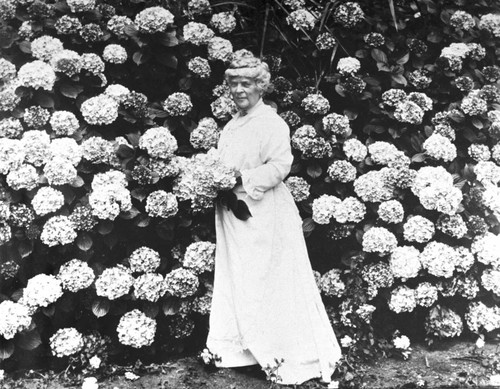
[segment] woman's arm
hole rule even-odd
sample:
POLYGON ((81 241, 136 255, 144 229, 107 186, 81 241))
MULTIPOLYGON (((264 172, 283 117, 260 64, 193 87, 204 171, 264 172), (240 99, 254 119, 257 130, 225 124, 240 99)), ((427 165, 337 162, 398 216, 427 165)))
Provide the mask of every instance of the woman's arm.
POLYGON ((260 125, 267 127, 262 129, 261 157, 264 163, 262 165, 252 169, 246 169, 241 171, 242 183, 244 189, 251 198, 255 200, 260 200, 266 191, 279 184, 289 173, 293 160, 293 156, 291 152, 289 129, 285 122, 279 119, 263 120, 260 125))

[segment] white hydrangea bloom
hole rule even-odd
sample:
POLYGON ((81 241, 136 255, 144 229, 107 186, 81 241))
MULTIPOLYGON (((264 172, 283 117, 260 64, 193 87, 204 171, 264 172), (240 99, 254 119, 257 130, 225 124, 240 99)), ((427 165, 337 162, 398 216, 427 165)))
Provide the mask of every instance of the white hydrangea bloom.
POLYGON ((403 227, 404 230, 403 233, 405 240, 412 242, 424 243, 429 241, 434 236, 435 232, 435 227, 433 223, 428 219, 419 215, 415 215, 407 218, 407 220, 403 227))
POLYGON ((148 317, 136 308, 132 311, 127 313, 122 316, 117 327, 118 338, 121 343, 136 348, 140 348, 144 346, 148 346, 153 343, 156 331, 156 321, 148 317))
POLYGON ((454 248, 444 243, 433 241, 427 244, 420 255, 420 260, 424 269, 425 269, 432 275, 439 277, 443 277, 447 278, 452 277, 456 265, 460 260, 458 253, 454 248))
POLYGON ((44 89, 48 91, 51 91, 53 87, 56 80, 56 75, 52 67, 48 64, 39 60, 27 63, 21 66, 18 73, 18 80, 21 86, 30 87, 36 89, 44 89))
POLYGON ((146 150, 150 156, 158 158, 168 159, 172 157, 177 149, 177 140, 166 127, 154 127, 147 130, 139 139, 139 147, 146 150))
POLYGON ((202 241, 198 242, 195 242, 189 245, 186 249, 183 259, 181 260, 182 264, 185 268, 191 269, 195 274, 200 274, 207 271, 213 271, 215 264, 215 244, 209 242, 202 241))
POLYGON ((356 73, 360 70, 361 66, 361 65, 360 61, 356 58, 352 57, 344 57, 346 58, 341 58, 338 62, 337 66, 337 70, 342 74, 352 74, 356 73))
POLYGON ((98 276, 97 280, 95 281, 96 293, 99 296, 105 297, 110 300, 114 300, 129 293, 134 281, 130 270, 121 265, 117 265, 117 266, 105 269, 102 274, 98 276))
POLYGON ((312 218, 316 223, 321 224, 328 224, 333 216, 333 213, 337 205, 341 204, 341 200, 334 196, 330 195, 323 195, 318 198, 313 200, 312 207, 312 218))
POLYGON ((0 303, 0 316, 2 319, 0 322, 0 335, 7 339, 11 339, 19 332, 24 330, 30 326, 32 320, 30 314, 29 309, 23 305, 9 300, 5 300, 0 303))
POLYGON ((457 154, 456 146, 446 137, 437 133, 433 133, 430 137, 425 140, 423 144, 423 148, 426 154, 435 159, 442 160, 445 162, 451 162, 456 158, 457 154))
POLYGON ((420 254, 419 250, 412 246, 399 246, 394 249, 391 253, 389 261, 390 268, 392 272, 396 278, 400 278, 404 281, 410 278, 417 277, 420 270, 422 268, 421 263, 419 258, 420 254))
POLYGON ((63 294, 61 282, 53 275, 39 274, 29 279, 27 285, 23 291, 23 295, 19 303, 32 308, 45 307, 59 299, 63 294))
POLYGON ((137 26, 141 32, 150 34, 159 32, 163 32, 167 29, 168 25, 174 23, 174 16, 171 12, 164 8, 159 6, 154 6, 146 8, 137 14, 134 21, 137 26))
POLYGON ((363 251, 376 253, 380 255, 384 255, 389 254, 397 247, 397 240, 393 233, 387 229, 383 227, 372 227, 363 235, 362 242, 363 251))
POLYGON ((33 198, 31 203, 36 214, 42 216, 56 211, 61 208, 64 204, 64 196, 62 192, 58 190, 48 186, 39 188, 37 192, 33 198))
POLYGON ((413 311, 416 307, 417 303, 415 290, 408 287, 404 285, 398 287, 391 292, 391 296, 389 302, 389 308, 393 311, 397 313, 405 312, 409 312, 413 311))
POLYGON ((165 294, 164 279, 161 274, 153 273, 146 273, 141 275, 134 279, 134 285, 133 296, 138 299, 142 300, 146 300, 152 302, 157 302, 159 298, 165 294))
POLYGON ((132 272, 143 272, 148 273, 153 272, 159 267, 161 262, 161 258, 158 252, 146 246, 142 246, 132 252, 128 259, 129 264, 132 272))
POLYGON ((44 225, 42 232, 40 236, 42 242, 50 247, 58 245, 63 245, 71 243, 76 239, 77 235, 73 224, 67 216, 60 215, 51 217, 44 225))
POLYGON ((83 349, 84 345, 84 340, 82 334, 74 328, 70 327, 71 328, 61 328, 54 334, 50 338, 50 345, 52 353, 57 357, 61 357, 73 355, 79 352, 83 349))
POLYGON ((63 288, 72 292, 76 292, 82 289, 87 288, 91 286, 95 278, 94 272, 90 266, 85 262, 77 259, 72 259, 61 266, 58 273, 57 277, 61 282, 63 288))

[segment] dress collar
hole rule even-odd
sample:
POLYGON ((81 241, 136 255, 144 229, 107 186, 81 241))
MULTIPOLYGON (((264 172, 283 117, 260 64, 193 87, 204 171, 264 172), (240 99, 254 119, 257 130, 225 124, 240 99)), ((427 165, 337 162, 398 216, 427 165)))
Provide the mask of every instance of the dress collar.
POLYGON ((267 107, 264 103, 262 98, 260 98, 258 102, 251 108, 249 109, 245 115, 241 115, 241 111, 238 111, 233 117, 234 119, 251 117, 255 115, 255 113, 259 112, 262 108, 266 108, 267 107))

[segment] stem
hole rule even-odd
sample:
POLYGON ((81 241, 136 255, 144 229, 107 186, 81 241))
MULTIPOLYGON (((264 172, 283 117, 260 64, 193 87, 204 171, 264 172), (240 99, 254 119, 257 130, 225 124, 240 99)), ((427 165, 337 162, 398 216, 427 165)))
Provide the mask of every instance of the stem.
POLYGON ((227 2, 223 2, 211 5, 212 8, 219 6, 230 5, 235 5, 244 6, 250 8, 255 9, 255 7, 246 3, 240 2, 236 2, 231 1, 227 2))
POLYGON ((261 42, 260 49, 260 57, 264 56, 263 55, 265 42, 265 38, 267 30, 267 27, 269 19, 270 4, 267 1, 266 6, 265 17, 263 29, 261 42))

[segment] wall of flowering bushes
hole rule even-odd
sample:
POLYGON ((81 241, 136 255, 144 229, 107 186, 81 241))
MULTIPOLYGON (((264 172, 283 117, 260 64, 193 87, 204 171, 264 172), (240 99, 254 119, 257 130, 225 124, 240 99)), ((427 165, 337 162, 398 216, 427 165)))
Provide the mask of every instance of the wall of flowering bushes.
POLYGON ((203 345, 210 305, 215 246, 213 201, 219 191, 235 185, 231 170, 219 163, 215 148, 220 132, 235 110, 222 74, 235 51, 246 47, 269 62, 274 83, 265 97, 289 125, 295 161, 286 183, 298 204, 317 282, 344 350, 342 371, 349 370, 358 359, 381 352, 409 355, 410 340, 448 338, 469 334, 498 334, 500 327, 500 142, 500 69, 496 64, 500 51, 500 5, 494 0, 335 1, 307 0, 210 1, 206 0, 68 0, 64 1, 4 0, 0 2, 0 201, 0 358, 6 369, 35 363, 67 364, 96 370, 93 358, 124 360, 139 357, 151 359, 203 345))

